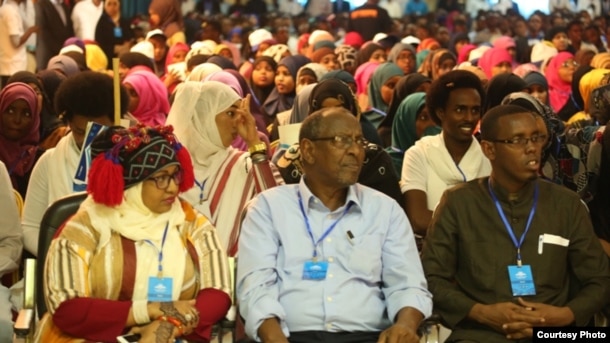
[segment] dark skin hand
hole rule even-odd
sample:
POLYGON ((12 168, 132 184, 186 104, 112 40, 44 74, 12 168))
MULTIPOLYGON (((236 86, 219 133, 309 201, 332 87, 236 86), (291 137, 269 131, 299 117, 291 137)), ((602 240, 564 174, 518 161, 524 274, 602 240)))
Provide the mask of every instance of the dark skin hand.
POLYGON ((469 318, 488 326, 501 333, 504 333, 508 339, 514 339, 514 340, 532 337, 534 326, 546 326, 550 327, 567 326, 574 322, 574 315, 568 307, 558 307, 541 303, 531 302, 518 298, 518 304, 507 302, 488 305, 476 304, 471 310, 469 314, 469 318))
POLYGON ((410 307, 406 307, 401 309, 396 317, 396 322, 387 329, 382 332, 377 343, 416 343, 420 340, 417 334, 417 328, 423 319, 423 315, 416 309, 410 307))

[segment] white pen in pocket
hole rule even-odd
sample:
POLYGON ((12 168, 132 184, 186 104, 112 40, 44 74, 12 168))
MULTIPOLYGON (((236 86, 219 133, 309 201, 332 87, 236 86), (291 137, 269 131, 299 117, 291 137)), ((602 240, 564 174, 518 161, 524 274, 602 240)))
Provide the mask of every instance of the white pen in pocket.
POLYGON ((546 244, 551 244, 566 247, 568 247, 570 240, 557 235, 549 234, 541 234, 539 237, 538 249, 538 253, 541 254, 543 253, 543 245, 546 244))

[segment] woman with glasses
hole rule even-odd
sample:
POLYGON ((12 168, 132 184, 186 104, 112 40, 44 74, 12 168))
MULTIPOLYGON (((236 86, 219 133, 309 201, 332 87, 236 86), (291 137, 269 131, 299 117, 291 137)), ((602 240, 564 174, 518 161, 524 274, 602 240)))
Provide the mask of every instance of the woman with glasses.
POLYGON ((393 63, 400 67, 405 75, 412 73, 416 71, 416 52, 412 45, 403 43, 398 43, 393 46, 388 55, 388 60, 393 63))
POLYGON ((545 76, 548 82, 549 88, 549 102, 552 109, 557 112, 563 107, 570 98, 572 91, 571 83, 573 75, 578 66, 574 59, 574 55, 565 51, 559 53, 551 59, 547 67, 544 71, 545 76))
POLYGON ((110 127, 95 138, 91 146, 93 162, 89 174, 88 195, 75 215, 69 219, 49 247, 45 269, 45 298, 49 311, 43 318, 38 333, 41 341, 46 342, 87 340, 109 342, 128 332, 141 335, 141 341, 172 342, 178 338, 200 341, 210 339, 213 324, 224 317, 230 306, 230 280, 227 259, 211 222, 178 196, 192 187, 194 182, 192 163, 188 152, 178 141, 169 126, 152 128, 139 125, 131 128, 110 127))
POLYGON ((249 104, 252 100, 249 94, 243 100, 229 85, 216 81, 186 82, 178 86, 175 99, 166 122, 173 125, 176 135, 189 150, 193 159, 195 180, 195 187, 185 192, 184 198, 208 218, 217 229, 218 235, 223 248, 232 256, 236 255, 241 212, 245 204, 258 193, 283 182, 280 176, 267 158, 267 145, 260 140, 253 115, 251 114, 249 104), (230 145, 239 135, 247 145, 248 152, 237 150, 230 145))
POLYGON ((490 174, 490 165, 473 134, 481 116, 481 110, 485 95, 480 79, 474 73, 463 70, 454 70, 434 80, 426 96, 426 107, 429 115, 435 123, 441 127, 441 133, 437 135, 422 137, 405 153, 401 173, 401 190, 404 196, 406 212, 415 233, 424 236, 433 213, 443 192, 451 186, 490 174))

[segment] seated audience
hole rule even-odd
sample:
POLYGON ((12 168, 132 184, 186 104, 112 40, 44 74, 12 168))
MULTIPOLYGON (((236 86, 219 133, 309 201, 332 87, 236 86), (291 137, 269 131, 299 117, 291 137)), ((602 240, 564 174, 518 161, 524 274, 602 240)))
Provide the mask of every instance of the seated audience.
POLYGON ((239 223, 242 210, 247 201, 260 192, 283 182, 280 176, 267 158, 267 146, 260 140, 256 127, 255 120, 249 109, 250 95, 243 99, 228 85, 216 81, 186 82, 178 87, 175 99, 166 123, 173 125, 177 136, 192 154, 196 186, 187 191, 183 196, 199 211, 207 217, 217 229, 220 242, 230 256, 237 254, 237 240, 239 236, 239 223), (248 147, 248 152, 237 150, 230 145, 238 135, 243 138, 248 147))
POLYGON ((312 114, 303 122, 299 135, 304 175, 299 184, 280 186, 262 193, 250 202, 245 213, 239 245, 240 255, 238 263, 237 288, 241 314, 245 318, 246 332, 252 338, 265 342, 352 342, 418 342, 417 329, 421 321, 431 313, 431 301, 422 272, 411 228, 400 205, 381 193, 356 183, 364 158, 364 141, 360 125, 352 113, 342 108, 327 108, 312 114))
POLYGON ((538 172, 541 162, 541 149, 547 138, 534 113, 522 107, 513 105, 500 105, 487 112, 481 122, 482 151, 492 164, 491 175, 459 185, 445 192, 434 214, 422 253, 422 260, 431 292, 434 296, 434 308, 452 331, 448 341, 509 342, 516 340, 531 340, 533 327, 585 326, 593 316, 606 304, 610 294, 610 271, 607 258, 593 230, 586 207, 575 193, 563 187, 539 179, 538 172))
POLYGON ((37 331, 41 341, 48 342, 78 338, 93 341, 115 341, 116 337, 127 332, 141 334, 141 341, 172 342, 176 339, 209 341, 213 325, 225 315, 230 306, 230 280, 227 259, 209 220, 197 212, 187 203, 179 199, 178 195, 193 186, 193 170, 188 151, 176 140, 171 127, 150 128, 138 125, 129 129, 118 127, 109 128, 96 137, 91 146, 93 163, 89 173, 88 196, 74 216, 70 218, 50 245, 44 274, 45 298, 49 311, 42 319, 37 331))
MULTIPOLYGON (((92 121, 102 125, 109 126, 113 124, 114 117, 113 94, 113 83, 112 78, 104 74, 89 71, 80 73, 63 82, 57 92, 56 97, 56 111, 62 114, 62 118, 70 128, 70 132, 60 140, 56 147, 45 151, 33 168, 25 199, 22 222, 24 233, 24 248, 33 254, 37 256, 39 226, 44 213, 48 206, 61 197, 77 192, 86 190, 82 184, 75 182, 75 175, 79 166, 81 150, 85 138, 88 122, 92 121)), ((126 113, 128 98, 125 88, 121 87, 121 112, 126 113)))

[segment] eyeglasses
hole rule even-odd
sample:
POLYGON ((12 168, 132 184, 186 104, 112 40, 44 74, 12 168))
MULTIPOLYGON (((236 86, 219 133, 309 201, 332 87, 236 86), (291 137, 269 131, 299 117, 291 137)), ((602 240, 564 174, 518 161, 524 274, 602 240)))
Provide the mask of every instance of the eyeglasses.
POLYGON ((521 146, 525 147, 530 141, 534 144, 536 144, 540 145, 545 143, 547 139, 547 135, 535 135, 528 138, 526 137, 515 137, 511 139, 499 140, 489 140, 492 142, 498 143, 509 144, 515 146, 521 146))
POLYGON ((183 174, 182 170, 179 170, 171 175, 167 174, 155 177, 151 177, 146 180, 153 181, 154 181, 157 188, 163 190, 167 189, 169 186, 170 180, 173 180, 176 185, 180 185, 182 181, 183 175, 183 174))
POLYGON ((363 147, 367 146, 369 143, 365 138, 361 137, 353 138, 352 136, 340 135, 330 137, 322 137, 310 139, 312 141, 330 141, 333 146, 340 149, 347 149, 351 147, 355 143, 360 146, 363 147))
POLYGON ((577 68, 581 65, 577 62, 572 60, 573 61, 569 61, 569 60, 564 62, 560 65, 563 67, 573 67, 577 68))

